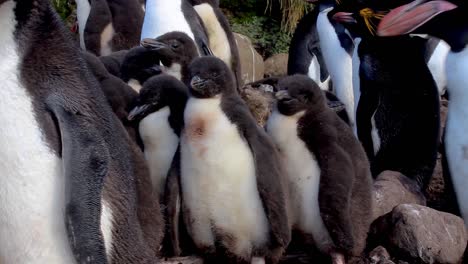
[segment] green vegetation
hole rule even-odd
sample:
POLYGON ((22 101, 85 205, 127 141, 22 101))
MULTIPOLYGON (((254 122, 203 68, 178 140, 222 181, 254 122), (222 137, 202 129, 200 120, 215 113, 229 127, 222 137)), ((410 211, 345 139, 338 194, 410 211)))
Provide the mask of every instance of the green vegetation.
MULTIPOLYGON (((231 23, 233 31, 248 36, 252 41, 255 47, 260 53, 265 58, 278 53, 287 53, 291 37, 298 21, 304 14, 309 6, 305 0, 221 0, 221 6, 231 23)), ((75 15, 74 11, 76 7, 74 0, 50 0, 54 5, 60 15, 70 27, 75 21, 75 15)))
POLYGON ((235 17, 229 17, 233 31, 248 36, 251 40, 258 52, 265 58, 278 53, 288 53, 289 45, 291 38, 291 34, 281 31, 279 22, 268 17, 252 15, 253 16, 235 17))
POLYGON ((252 41, 255 47, 260 53, 265 58, 278 53, 287 53, 292 35, 298 22, 303 16, 310 9, 310 5, 304 0, 221 0, 221 6, 230 21, 233 31, 248 36, 252 41))

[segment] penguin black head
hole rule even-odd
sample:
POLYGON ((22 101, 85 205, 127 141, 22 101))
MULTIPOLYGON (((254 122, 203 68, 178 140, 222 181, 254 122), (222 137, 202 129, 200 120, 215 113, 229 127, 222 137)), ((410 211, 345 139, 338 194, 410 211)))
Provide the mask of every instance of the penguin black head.
POLYGON ((378 26, 377 33, 380 36, 395 36, 412 33, 417 34, 426 34, 440 38, 447 42, 451 47, 452 51, 456 52, 465 48, 468 41, 468 18, 466 15, 468 11, 468 5, 466 1, 454 0, 441 0, 425 1, 419 0, 413 1, 409 0, 404 1, 403 5, 394 5, 391 10, 381 21, 378 26))
POLYGON ((133 79, 139 82, 141 85, 152 76, 162 73, 161 65, 160 67, 159 62, 159 55, 156 51, 149 50, 143 47, 135 47, 130 50, 126 55, 122 63, 121 68, 121 76, 123 81, 128 82, 133 79))
POLYGON ((284 115, 291 116, 303 111, 320 111, 326 107, 326 102, 323 93, 317 84, 311 79, 305 75, 293 75, 284 78, 279 82, 278 87, 279 91, 275 94, 277 102, 278 111, 284 115))
POLYGON ((147 38, 142 40, 141 45, 147 49, 155 51, 159 56, 161 61, 165 67, 171 67, 173 63, 177 63, 180 65, 188 65, 194 58, 198 56, 198 51, 195 43, 186 33, 173 31, 160 36, 158 38, 154 39, 147 38))
POLYGON ((382 6, 382 8, 377 10, 369 6, 366 0, 339 0, 335 8, 328 14, 330 18, 338 22, 343 24, 350 32, 353 35, 366 38, 373 37, 376 35, 376 26, 381 18, 383 18, 385 14, 388 10, 382 6))
POLYGON ((190 78, 190 92, 194 97, 203 98, 210 98, 222 94, 227 94, 236 93, 236 87, 234 83, 234 78, 233 74, 225 63, 221 60, 215 57, 210 56, 206 56, 195 59, 189 66, 190 78))
POLYGON ((161 75, 155 76, 146 81, 133 108, 130 112, 128 118, 130 120, 140 120, 150 114, 159 110, 164 107, 168 106, 171 108, 184 108, 188 95, 187 87, 180 81, 170 75, 162 74, 161 75))
MULTIPOLYGON (((350 31, 364 37, 385 36, 394 36, 406 34, 423 24, 438 14, 454 9, 457 6, 445 0, 436 0, 432 1, 418 0, 411 2, 411 0, 340 0, 340 3, 330 15, 337 21, 343 23, 350 31), (405 21, 399 24, 397 31, 402 30, 406 32, 395 33, 395 27, 385 28, 388 24, 381 22, 390 21, 392 25, 397 21, 393 20, 397 12, 399 22, 405 21), (396 8, 400 10, 392 10, 396 8)), ((429 34, 427 32, 414 32, 419 33, 429 34)), ((449 0, 457 2, 459 0, 449 0)))

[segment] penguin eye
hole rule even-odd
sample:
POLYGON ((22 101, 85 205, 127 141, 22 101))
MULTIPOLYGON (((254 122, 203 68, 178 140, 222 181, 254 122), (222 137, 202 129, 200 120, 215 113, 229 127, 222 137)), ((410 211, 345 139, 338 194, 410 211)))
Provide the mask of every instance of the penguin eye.
POLYGON ((173 42, 171 45, 172 48, 176 49, 180 46, 179 45, 177 42, 173 42))
POLYGON ((215 78, 219 77, 220 74, 216 72, 212 72, 214 73, 211 73, 211 77, 215 78))

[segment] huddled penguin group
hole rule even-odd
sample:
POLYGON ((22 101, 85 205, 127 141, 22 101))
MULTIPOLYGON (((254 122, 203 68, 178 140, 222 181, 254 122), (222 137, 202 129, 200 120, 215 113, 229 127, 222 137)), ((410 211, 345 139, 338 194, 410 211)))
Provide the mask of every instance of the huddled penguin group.
POLYGON ((384 170, 399 171, 412 179, 423 190, 429 183, 436 163, 440 129, 439 99, 446 86, 450 102, 444 141, 448 166, 463 217, 468 223, 468 196, 464 190, 468 183, 468 122, 468 92, 464 92, 468 61, 468 24, 466 3, 458 0, 379 2, 366 0, 312 1, 317 7, 299 23, 291 44, 287 77, 277 79, 272 94, 274 105, 264 128, 259 125, 238 92, 241 87, 239 52, 230 27, 216 0, 105 0, 76 0, 80 39, 75 42, 48 0, 0 0, 0 119, 3 123, 0 132, 0 263, 161 263, 163 258, 196 255, 206 263, 279 263, 292 245, 301 245, 309 255, 317 253, 321 256, 319 263, 360 263, 367 253, 366 243, 374 212, 373 179, 384 170), (345 116, 337 114, 337 109, 346 111, 345 116))

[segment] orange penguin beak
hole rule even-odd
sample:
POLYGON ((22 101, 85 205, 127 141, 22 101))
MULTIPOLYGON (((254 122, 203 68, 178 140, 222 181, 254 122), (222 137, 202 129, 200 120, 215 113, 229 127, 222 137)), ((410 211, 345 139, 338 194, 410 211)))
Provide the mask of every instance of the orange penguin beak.
POLYGON ((438 14, 457 8, 455 4, 442 0, 437 0, 426 2, 423 0, 417 0, 394 9, 387 14, 380 22, 377 29, 377 35, 382 36, 396 36, 410 33, 430 20, 438 14))
POLYGON ((333 19, 338 22, 343 23, 357 23, 353 16, 353 13, 347 12, 338 12, 332 16, 333 19))

